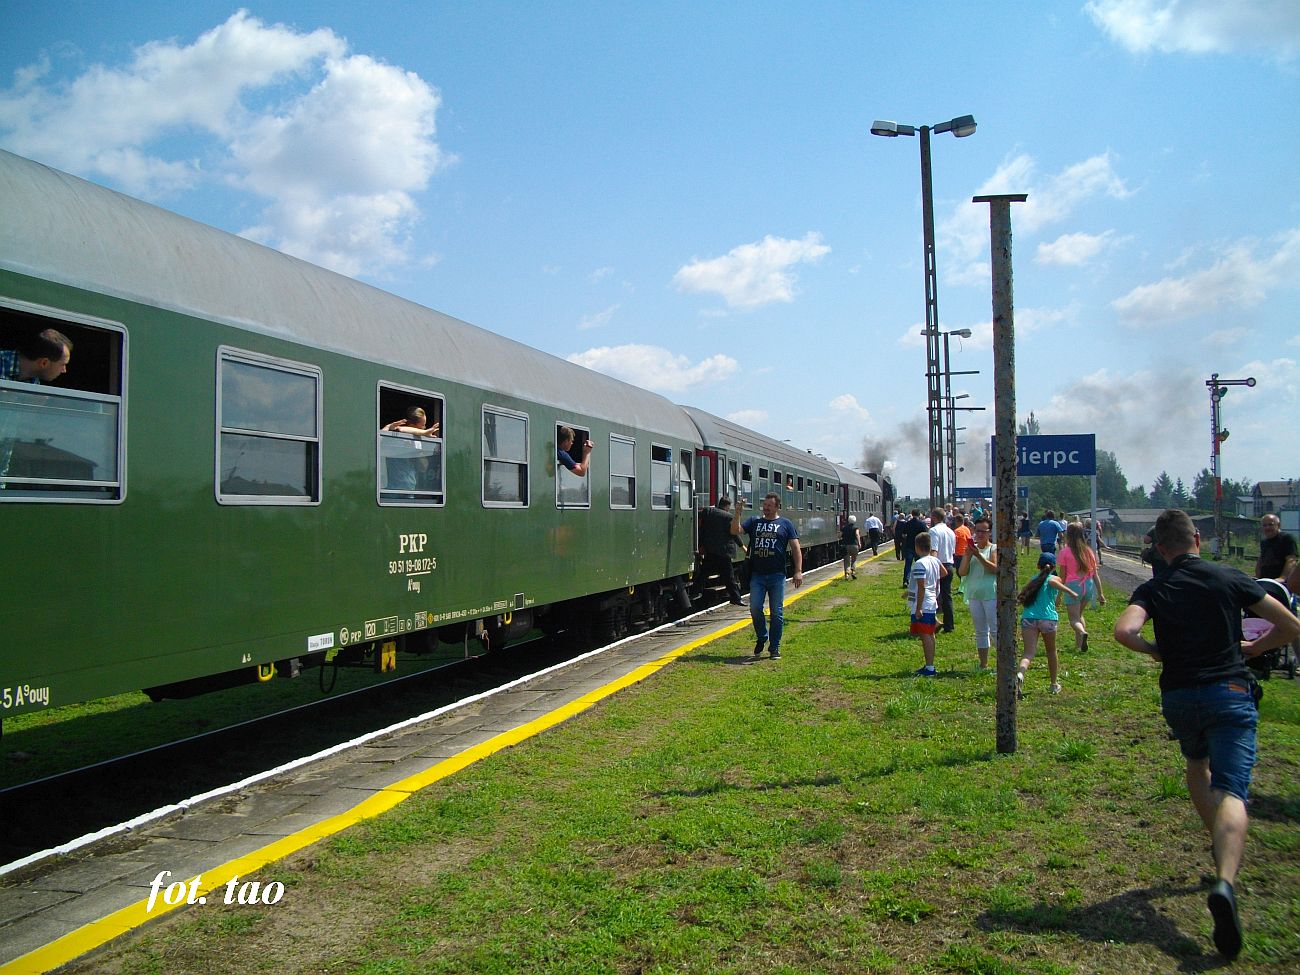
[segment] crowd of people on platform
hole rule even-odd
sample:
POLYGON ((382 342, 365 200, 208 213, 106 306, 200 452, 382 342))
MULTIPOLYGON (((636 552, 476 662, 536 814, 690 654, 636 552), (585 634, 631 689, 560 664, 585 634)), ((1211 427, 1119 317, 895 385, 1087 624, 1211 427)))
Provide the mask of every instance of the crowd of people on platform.
MULTIPOLYGON (((1234 886, 1245 849, 1248 789, 1255 760, 1259 686, 1246 661, 1300 638, 1300 617, 1240 570, 1199 558, 1200 536, 1187 514, 1172 508, 1162 514, 1147 536, 1154 553, 1152 578, 1135 590, 1112 630, 1117 643, 1160 661, 1161 713, 1183 756, 1190 799, 1211 839, 1216 876, 1207 897, 1216 948, 1229 960, 1239 955, 1244 941, 1234 886), (1244 637, 1243 612, 1264 623, 1244 637), (1152 622, 1154 640, 1142 635, 1146 623, 1152 622)), ((917 677, 936 678, 936 633, 955 631, 953 587, 960 586, 970 610, 980 670, 988 668, 989 648, 997 642, 997 546, 992 540, 992 517, 980 504, 968 512, 952 506, 900 513, 892 525, 896 559, 902 561, 911 632, 920 639, 923 661, 917 677)), ((1059 519, 1049 510, 1033 529, 1025 513, 1016 528, 1023 545, 1038 535, 1037 572, 1018 593, 1022 653, 1013 679, 1019 699, 1041 641, 1047 657, 1049 693, 1062 693, 1057 642, 1063 604, 1077 653, 1090 649, 1085 611, 1106 602, 1101 576, 1100 523, 1059 519)), ((732 512, 724 500, 702 521, 706 571, 722 576, 732 603, 743 604, 731 573, 734 547, 742 534, 749 536, 750 611, 756 639, 753 655, 780 658, 786 558, 793 557, 796 588, 804 581, 796 526, 780 515, 780 498, 773 493, 763 499, 761 515, 744 519, 743 499, 732 512)), ((1261 546, 1256 575, 1300 588, 1300 552, 1275 515, 1261 522, 1261 546)), ((873 515, 866 523, 867 540, 853 515, 847 517, 842 530, 844 579, 857 579, 857 555, 869 543, 875 553, 883 527, 873 515)))
MULTIPOLYGON (((1247 822, 1246 802, 1255 756, 1258 684, 1246 661, 1300 638, 1300 617, 1254 580, 1234 568, 1199 558, 1200 536, 1190 518, 1178 509, 1164 512, 1148 534, 1153 577, 1135 590, 1112 630, 1117 643, 1159 660, 1162 715, 1184 758, 1190 799, 1211 839, 1216 875, 1207 897, 1215 945, 1225 958, 1235 958, 1244 944, 1234 885, 1244 852, 1247 822), (1257 617, 1262 626, 1244 632, 1243 613, 1257 617), (1154 624, 1153 641, 1142 634, 1147 622, 1154 624)), ((920 639, 923 661, 917 677, 936 678, 936 634, 955 631, 954 592, 960 592, 969 606, 980 670, 989 667, 989 649, 997 643, 997 578, 999 558, 990 511, 978 502, 969 512, 953 505, 897 513, 889 532, 874 514, 860 526, 855 515, 845 518, 841 529, 843 579, 857 579, 859 554, 870 544, 874 556, 883 537, 892 535, 896 559, 902 563, 911 632, 920 639)), ((1090 650, 1086 610, 1107 603, 1100 572, 1103 545, 1100 522, 1060 518, 1049 509, 1036 525, 1022 512, 1014 532, 1025 548, 1037 537, 1037 571, 1017 595, 1022 652, 1013 679, 1018 700, 1041 642, 1047 659, 1049 693, 1062 693, 1057 640, 1063 606, 1076 653, 1090 650)), ((761 514, 745 519, 743 501, 732 510, 725 500, 701 519, 704 573, 721 575, 732 603, 744 605, 732 575, 732 560, 742 534, 749 537, 750 610, 756 639, 753 656, 780 657, 786 558, 793 557, 795 587, 802 585, 802 561, 796 526, 780 515, 780 498, 774 494, 763 498, 761 514)), ((1300 553, 1295 540, 1272 514, 1262 519, 1257 577, 1300 588, 1300 553)))

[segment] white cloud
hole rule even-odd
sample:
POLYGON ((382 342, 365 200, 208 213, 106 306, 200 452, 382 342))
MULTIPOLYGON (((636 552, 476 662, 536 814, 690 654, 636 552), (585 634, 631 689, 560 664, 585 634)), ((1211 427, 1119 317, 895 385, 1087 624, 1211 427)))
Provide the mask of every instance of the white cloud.
POLYGON ((1078 308, 1071 306, 1063 308, 1028 308, 1020 309, 1015 312, 1014 326, 1017 337, 1032 334, 1041 330, 1048 329, 1055 331, 1061 326, 1073 325, 1078 315, 1078 308))
POLYGON ((739 364, 729 356, 718 354, 694 364, 686 357, 657 346, 630 344, 621 346, 593 348, 567 357, 569 361, 641 387, 664 392, 677 393, 691 387, 721 382, 739 371, 739 364))
POLYGON ((1061 266, 1082 266, 1098 255, 1107 246, 1114 231, 1107 231, 1098 235, 1082 233, 1064 234, 1051 242, 1043 242, 1038 245, 1034 260, 1039 264, 1061 266))
POLYGON ((1205 337, 1203 343, 1220 348, 1231 348, 1238 345, 1249 337, 1251 333, 1249 329, 1244 327, 1236 327, 1216 331, 1205 337))
MULTIPOLYGON (((1067 167, 1054 175, 1039 175, 1035 160, 1025 153, 1008 159, 972 195, 1026 193, 1029 199, 1012 207, 1013 226, 1018 237, 1035 236, 1048 227, 1067 219, 1083 202, 1103 196, 1121 200, 1131 193, 1112 166, 1111 155, 1106 152, 1067 167)), ((952 268, 945 273, 945 278, 959 284, 988 283, 990 273, 987 258, 989 238, 988 207, 970 205, 964 200, 938 228, 938 241, 956 258, 952 268)), ((939 261, 940 269, 944 269, 945 261, 939 261)))
POLYGON ((579 324, 579 328, 583 330, 606 326, 621 306, 616 304, 607 308, 600 312, 584 317, 579 324))
POLYGON ((724 256, 705 260, 697 259, 679 269, 674 276, 674 283, 681 292, 719 293, 731 307, 751 308, 777 301, 792 302, 795 292, 795 277, 791 269, 797 264, 817 261, 831 250, 823 244, 820 233, 810 232, 800 240, 779 238, 768 235, 758 242, 738 246, 724 256))
POLYGON ((439 94, 416 75, 361 55, 348 55, 346 42, 326 28, 303 34, 283 25, 269 26, 242 9, 191 44, 160 40, 139 47, 125 67, 91 65, 70 81, 54 82, 48 60, 16 73, 14 87, 0 92, 0 128, 10 149, 80 174, 109 181, 131 193, 154 199, 216 179, 251 189, 269 201, 259 224, 244 231, 250 237, 352 275, 409 260, 407 234, 420 213, 412 197, 447 160, 434 139, 439 94))
POLYGON ((1263 301, 1272 288, 1293 283, 1300 274, 1300 227, 1273 238, 1277 248, 1270 254, 1257 256, 1258 242, 1248 240, 1238 241, 1227 247, 1211 266, 1180 277, 1167 277, 1155 283, 1139 286, 1112 303, 1122 321, 1134 327, 1163 325, 1214 312, 1225 307, 1252 307, 1263 301))
POLYGON ((1300 6, 1291 0, 1118 0, 1092 0, 1083 7, 1098 26, 1116 42, 1133 52, 1145 52, 1153 49, 1165 53, 1181 52, 1200 54, 1242 51, 1249 53, 1270 52, 1284 59, 1294 58, 1300 51, 1300 6))
POLYGON ((589 276, 589 282, 596 283, 609 277, 614 273, 614 268, 609 266, 604 266, 593 270, 589 276))
POLYGON ((842 422, 854 422, 865 423, 871 419, 870 414, 857 400, 855 396, 846 393, 835 397, 828 404, 834 416, 842 422))
POLYGON ((751 428, 757 428, 768 421, 769 414, 765 411, 755 409, 739 410, 729 414, 725 417, 732 422, 751 428))

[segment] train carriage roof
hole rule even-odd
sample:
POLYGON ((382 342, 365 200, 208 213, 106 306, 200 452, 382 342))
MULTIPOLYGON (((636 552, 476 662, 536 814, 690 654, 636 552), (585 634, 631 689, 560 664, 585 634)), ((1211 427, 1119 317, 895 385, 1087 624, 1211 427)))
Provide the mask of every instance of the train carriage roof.
POLYGON ((696 440, 696 431, 681 409, 662 397, 395 296, 371 286, 2 150, 0 152, 0 268, 42 279, 166 309, 322 349, 549 405, 563 417, 590 415, 686 440, 696 440))
POLYGON ((841 483, 858 488, 871 494, 881 494, 881 487, 873 477, 838 464, 833 464, 841 483))
POLYGON ((825 459, 792 446, 788 443, 764 436, 730 421, 694 407, 682 407, 698 428, 703 445, 712 449, 737 448, 769 459, 774 463, 795 466, 820 474, 828 481, 838 479, 834 465, 825 459))

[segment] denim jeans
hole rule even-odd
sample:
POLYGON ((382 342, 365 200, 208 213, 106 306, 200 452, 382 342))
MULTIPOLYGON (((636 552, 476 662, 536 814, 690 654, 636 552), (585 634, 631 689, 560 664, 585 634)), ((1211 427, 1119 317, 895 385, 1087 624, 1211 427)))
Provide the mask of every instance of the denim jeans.
POLYGON ((768 643, 770 634, 770 650, 774 651, 779 648, 783 631, 783 601, 785 577, 782 572, 763 574, 752 574, 750 580, 750 600, 751 616, 758 644, 768 643), (764 616, 763 601, 766 595, 771 618, 770 629, 764 616))
POLYGON ((1166 722, 1177 738, 1184 757, 1190 760, 1209 759, 1212 789, 1228 792, 1246 802, 1256 753, 1256 732, 1258 713, 1249 680, 1235 678, 1201 686, 1167 691, 1162 694, 1162 709, 1166 722))

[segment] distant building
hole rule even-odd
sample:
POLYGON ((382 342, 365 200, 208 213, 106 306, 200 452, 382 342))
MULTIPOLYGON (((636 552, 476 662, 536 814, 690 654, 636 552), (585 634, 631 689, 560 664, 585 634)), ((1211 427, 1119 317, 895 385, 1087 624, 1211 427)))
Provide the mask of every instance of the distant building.
POLYGON ((1256 484, 1252 492, 1253 513, 1256 519, 1266 514, 1277 513, 1285 509, 1300 509, 1300 481, 1292 479, 1279 481, 1263 481, 1256 484))

